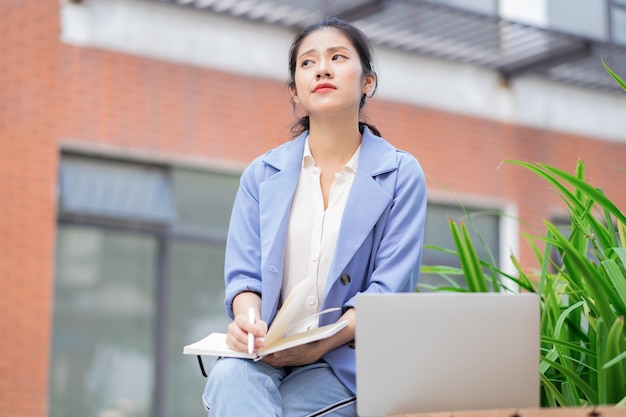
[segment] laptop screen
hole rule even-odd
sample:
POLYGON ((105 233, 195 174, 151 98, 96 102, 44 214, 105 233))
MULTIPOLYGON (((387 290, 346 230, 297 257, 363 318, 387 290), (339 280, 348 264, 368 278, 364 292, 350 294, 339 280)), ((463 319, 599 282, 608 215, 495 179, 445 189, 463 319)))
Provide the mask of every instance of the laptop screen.
POLYGON ((539 406, 539 364, 540 358, 539 325, 539 297, 534 294, 457 293, 404 293, 400 294, 362 294, 357 297, 356 308, 357 413, 363 417, 370 417, 409 413, 499 409, 504 408, 533 408, 539 406))

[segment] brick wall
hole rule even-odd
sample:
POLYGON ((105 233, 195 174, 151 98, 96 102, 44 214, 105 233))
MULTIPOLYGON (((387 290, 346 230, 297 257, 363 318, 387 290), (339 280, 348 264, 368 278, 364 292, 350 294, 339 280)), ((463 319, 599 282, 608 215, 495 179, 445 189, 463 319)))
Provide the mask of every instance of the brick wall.
POLYGON ((50 321, 55 219, 53 192, 57 155, 55 137, 59 136, 57 80, 58 42, 58 4, 54 1, 1 0, 0 8, 0 133, 0 335, 0 416, 45 416, 50 336, 50 321))
MULTIPOLYGON (((0 417, 46 416, 51 333, 56 212, 56 177, 60 145, 68 141, 89 146, 113 145, 120 149, 141 150, 163 155, 247 162, 260 153, 288 139, 293 116, 285 86, 281 83, 59 43, 59 0, 0 0, 0 239, 0 417)), ((504 124, 373 99, 367 108, 368 117, 392 143, 417 155, 426 171, 431 189, 447 187, 460 194, 488 198, 497 197, 518 203, 520 217, 536 227, 561 203, 545 183, 519 167, 499 164, 505 159, 543 162, 572 171, 578 158, 583 157, 587 164, 588 176, 622 207, 626 206, 621 169, 626 158, 626 145, 504 124)), ((522 260, 532 266, 531 253, 523 246, 522 260)))
MULTIPOLYGON (((575 170, 577 160, 582 159, 586 166, 586 178, 590 183, 603 189, 606 195, 620 207, 626 207, 626 195, 624 191, 626 144, 567 134, 477 119, 429 109, 417 108, 394 103, 374 103, 369 109, 370 121, 378 125, 383 135, 388 136, 396 146, 409 150, 418 156, 429 181, 429 189, 449 189, 458 194, 479 197, 504 199, 518 205, 520 219, 529 225, 520 224, 521 231, 544 232, 543 220, 565 212, 565 206, 548 183, 524 168, 510 164, 501 164, 505 160, 519 160, 532 163, 538 162, 558 167, 571 173, 575 170)), ((521 262, 531 267, 536 264, 532 251, 521 241, 521 262)))

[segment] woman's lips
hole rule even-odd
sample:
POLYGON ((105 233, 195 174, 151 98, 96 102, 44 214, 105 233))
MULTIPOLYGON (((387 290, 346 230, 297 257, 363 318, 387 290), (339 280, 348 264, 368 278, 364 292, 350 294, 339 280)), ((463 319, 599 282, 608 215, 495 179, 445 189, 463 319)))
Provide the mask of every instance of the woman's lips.
POLYGON ((321 92, 326 92, 334 90, 336 90, 336 87, 333 85, 329 83, 323 83, 316 86, 315 87, 313 91, 314 93, 321 92))

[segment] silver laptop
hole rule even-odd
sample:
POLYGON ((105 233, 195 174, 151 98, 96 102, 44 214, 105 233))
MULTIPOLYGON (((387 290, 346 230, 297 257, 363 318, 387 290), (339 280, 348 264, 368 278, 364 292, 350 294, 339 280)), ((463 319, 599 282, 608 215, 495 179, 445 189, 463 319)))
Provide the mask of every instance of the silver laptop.
POLYGON ((360 294, 356 302, 356 362, 357 414, 362 417, 376 417, 396 414, 539 407, 540 313, 539 297, 533 294, 459 293, 406 293, 402 294, 360 294))

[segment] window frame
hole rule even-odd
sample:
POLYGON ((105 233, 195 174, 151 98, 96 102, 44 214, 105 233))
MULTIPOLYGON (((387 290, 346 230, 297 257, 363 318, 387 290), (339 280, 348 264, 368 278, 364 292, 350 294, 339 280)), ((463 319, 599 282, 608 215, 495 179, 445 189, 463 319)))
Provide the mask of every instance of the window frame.
MULTIPOLYGON (((222 231, 186 227, 175 227, 175 221, 165 222, 103 215, 91 212, 85 213, 62 210, 60 198, 57 205, 56 232, 57 236, 63 226, 71 226, 95 228, 100 230, 146 235, 155 239, 156 249, 154 288, 154 320, 152 324, 154 351, 153 373, 154 377, 151 404, 151 417, 165 417, 167 396, 166 391, 168 351, 168 319, 170 315, 170 301, 168 296, 170 289, 170 272, 172 256, 171 247, 174 242, 190 242, 208 245, 226 245, 226 233, 222 231)), ((120 156, 118 152, 103 153, 80 149, 63 149, 59 150, 59 170, 64 157, 91 159, 99 163, 109 161, 117 163, 121 162, 133 165, 154 167, 164 170, 168 178, 175 204, 172 176, 172 170, 177 168, 181 169, 198 170, 206 173, 227 176, 241 173, 241 170, 234 168, 214 168, 210 162, 206 164, 195 163, 189 164, 157 158, 120 156)), ((55 329, 51 328, 53 335, 55 329)))
MULTIPOLYGON (((428 206, 429 210, 434 205, 453 207, 463 209, 463 206, 471 212, 490 211, 498 212, 497 218, 498 220, 498 258, 496 261, 499 267, 505 274, 516 275, 516 269, 514 264, 511 259, 511 255, 517 257, 519 256, 519 234, 518 211, 517 205, 504 199, 489 197, 484 197, 473 195, 451 195, 450 193, 438 190, 429 191, 428 206)), ((509 288, 515 290, 519 290, 519 286, 507 278, 503 277, 502 282, 509 288)), ((425 241, 424 244, 431 244, 425 241)), ((426 222, 428 223, 428 213, 426 222)))

